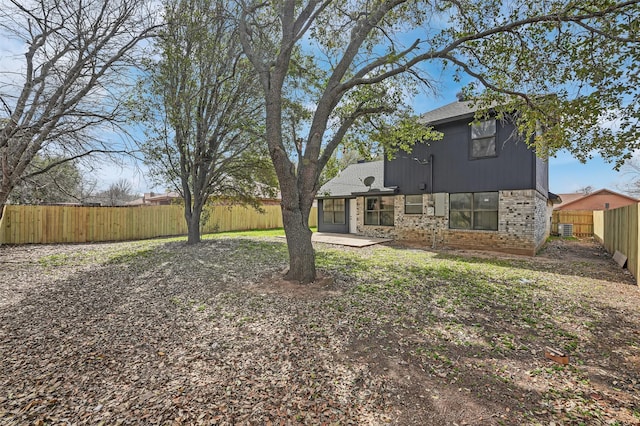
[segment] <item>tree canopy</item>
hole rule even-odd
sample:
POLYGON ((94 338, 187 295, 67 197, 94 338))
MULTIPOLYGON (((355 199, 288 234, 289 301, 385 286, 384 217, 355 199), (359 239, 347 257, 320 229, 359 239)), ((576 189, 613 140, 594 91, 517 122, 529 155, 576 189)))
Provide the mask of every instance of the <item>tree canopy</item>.
POLYGON ((256 197, 274 181, 271 164, 266 153, 263 135, 263 101, 251 66, 243 55, 236 26, 222 0, 168 0, 164 2, 166 23, 157 40, 158 60, 150 63, 144 80, 141 100, 145 114, 149 138, 142 146, 146 161, 157 179, 175 187, 185 200, 185 215, 189 231, 188 243, 200 242, 200 221, 203 208, 210 198, 224 198, 225 202, 249 203, 257 206, 256 197))
POLYGON ((59 0, 55 1, 37 0, 20 1, 6 0, 0 8, 0 32, 3 38, 23 52, 22 56, 12 57, 4 63, 16 63, 13 68, 3 68, 0 74, 0 212, 10 193, 39 152, 50 158, 59 158, 61 163, 99 153, 121 153, 127 149, 115 143, 116 138, 107 138, 105 134, 123 133, 122 125, 126 117, 123 102, 131 69, 140 59, 140 42, 153 34, 156 28, 156 14, 147 0, 59 0))
POLYGON ((37 204, 60 203, 81 203, 87 201, 95 187, 95 183, 85 177, 75 162, 64 162, 55 167, 47 168, 52 164, 60 163, 60 158, 47 158, 37 155, 28 166, 24 175, 16 184, 8 200, 11 204, 37 204))
POLYGON ((403 105, 416 90, 437 88, 437 75, 445 68, 458 80, 469 77, 475 84, 464 89, 482 111, 492 106, 501 118, 509 115, 523 138, 535 145, 539 155, 548 155, 564 148, 583 161, 595 151, 621 164, 638 145, 639 61, 638 54, 640 11, 637 1, 585 0, 530 0, 418 1, 396 0, 284 0, 276 2, 237 0, 243 48, 261 82, 265 100, 266 136, 283 195, 283 212, 291 262, 288 278, 307 282, 315 279, 314 256, 306 224, 312 200, 319 187, 319 176, 335 150, 344 140, 362 135, 386 144, 387 149, 410 149, 413 143, 434 138, 435 134, 417 122, 403 105), (293 103, 307 105, 306 114, 300 114, 297 128, 283 125, 288 106, 293 103), (295 140, 295 151, 288 150, 287 140, 295 140))

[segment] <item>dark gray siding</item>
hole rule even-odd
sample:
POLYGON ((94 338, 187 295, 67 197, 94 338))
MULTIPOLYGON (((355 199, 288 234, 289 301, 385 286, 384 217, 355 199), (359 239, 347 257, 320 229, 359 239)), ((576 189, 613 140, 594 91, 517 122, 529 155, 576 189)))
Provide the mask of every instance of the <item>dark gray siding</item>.
POLYGON ((549 189, 548 161, 536 157, 536 189, 544 195, 547 196, 549 189))
POLYGON ((546 162, 539 170, 539 177, 536 172, 536 157, 523 141, 516 138, 513 124, 497 122, 496 135, 496 157, 477 159, 470 159, 470 119, 441 125, 436 128, 445 135, 441 141, 433 141, 428 144, 416 144, 411 154, 398 152, 395 159, 390 161, 385 158, 385 187, 397 186, 400 194, 408 194, 445 192, 449 193, 528 189, 537 189, 537 181, 541 181, 546 173, 546 162), (421 161, 432 160, 430 164, 421 164, 416 158, 421 161))
POLYGON ((348 199, 345 199, 345 224, 324 224, 323 200, 321 198, 318 202, 318 232, 343 233, 349 233, 349 204, 348 199))

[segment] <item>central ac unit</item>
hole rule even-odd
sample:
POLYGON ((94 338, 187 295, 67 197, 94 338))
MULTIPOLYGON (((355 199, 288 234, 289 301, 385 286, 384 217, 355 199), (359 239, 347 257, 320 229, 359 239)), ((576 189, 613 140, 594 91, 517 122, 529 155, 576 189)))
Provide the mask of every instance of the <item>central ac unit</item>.
POLYGON ((573 224, 558 224, 558 232, 561 237, 572 237, 573 235, 573 224))

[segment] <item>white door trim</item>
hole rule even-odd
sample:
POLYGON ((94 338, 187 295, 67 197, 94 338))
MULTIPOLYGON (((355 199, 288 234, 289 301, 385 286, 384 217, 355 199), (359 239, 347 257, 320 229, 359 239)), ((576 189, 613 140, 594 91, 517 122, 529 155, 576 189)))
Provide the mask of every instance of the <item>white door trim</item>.
POLYGON ((349 200, 349 233, 354 234, 358 233, 357 232, 357 199, 353 198, 349 200))

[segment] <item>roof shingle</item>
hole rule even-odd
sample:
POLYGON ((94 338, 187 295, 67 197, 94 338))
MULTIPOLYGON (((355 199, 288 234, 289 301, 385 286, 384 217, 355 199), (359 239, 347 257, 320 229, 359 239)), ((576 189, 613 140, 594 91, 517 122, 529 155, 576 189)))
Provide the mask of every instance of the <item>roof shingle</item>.
POLYGON ((371 187, 372 190, 392 190, 382 186, 384 183, 384 161, 369 162, 353 164, 343 170, 335 177, 323 185, 317 193, 317 198, 334 197, 350 197, 354 193, 361 193, 370 190, 364 183, 365 177, 374 176, 374 181, 371 187))

